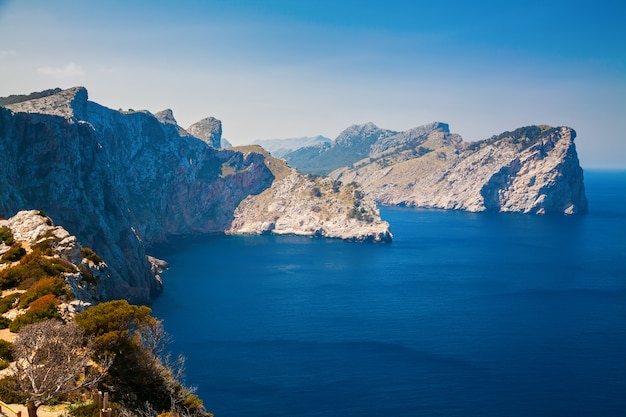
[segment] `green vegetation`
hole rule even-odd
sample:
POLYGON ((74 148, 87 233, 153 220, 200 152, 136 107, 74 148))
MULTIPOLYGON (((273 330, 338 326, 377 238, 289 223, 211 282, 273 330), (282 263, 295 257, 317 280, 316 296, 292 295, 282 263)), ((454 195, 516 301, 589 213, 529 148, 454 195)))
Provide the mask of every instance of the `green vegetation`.
POLYGON ((50 258, 42 256, 41 250, 35 250, 22 258, 18 266, 0 271, 0 289, 7 289, 19 286, 23 288, 28 288, 33 284, 42 278, 58 276, 62 273, 76 272, 76 267, 71 263, 60 258, 50 258))
POLYGON ((2 255, 0 259, 0 263, 10 263, 19 261, 26 253, 26 251, 19 242, 12 245, 8 251, 2 255))
POLYGON ((86 259, 90 260, 92 262, 96 265, 98 265, 104 261, 91 249, 87 247, 83 247, 82 249, 81 247, 81 256, 86 259))
POLYGON ((24 308, 29 305, 34 301, 46 295, 50 294, 59 297, 69 297, 71 294, 63 280, 59 277, 46 277, 41 279, 35 283, 24 293, 20 296, 20 307, 24 308))
POLYGON ((62 318, 57 309, 57 306, 61 303, 54 294, 48 294, 35 300, 29 304, 29 308, 25 314, 20 315, 13 320, 9 326, 10 331, 16 333, 20 331, 25 325, 42 322, 52 319, 56 319, 61 320, 62 318))
POLYGON ((10 228, 6 227, 0 227, 0 242, 4 242, 6 245, 11 246, 15 243, 14 239, 13 234, 10 228))
POLYGON ((114 400, 138 410, 149 404, 150 408, 159 412, 174 410, 189 415, 203 416, 207 415, 201 400, 188 388, 184 387, 179 380, 182 360, 172 363, 168 357, 162 355, 168 339, 160 321, 150 315, 151 309, 145 306, 134 306, 123 300, 117 300, 97 305, 77 315, 74 320, 87 336, 94 336, 95 356, 101 357, 111 353, 115 353, 115 358, 104 381, 105 386, 115 387, 114 400))

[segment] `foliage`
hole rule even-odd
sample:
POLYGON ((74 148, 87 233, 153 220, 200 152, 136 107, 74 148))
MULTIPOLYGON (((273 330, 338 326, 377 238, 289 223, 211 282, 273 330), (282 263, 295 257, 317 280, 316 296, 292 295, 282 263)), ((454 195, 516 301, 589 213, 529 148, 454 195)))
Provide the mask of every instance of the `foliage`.
POLYGON ((182 358, 173 362, 163 353, 169 338, 162 327, 162 323, 150 315, 151 309, 147 307, 131 305, 126 300, 115 300, 94 306, 77 315, 74 320, 86 334, 94 337, 95 357, 115 351, 115 359, 110 368, 104 385, 117 395, 116 401, 136 410, 142 410, 148 405, 150 409, 160 412, 174 409, 185 414, 206 415, 202 402, 194 396, 193 392, 180 383, 183 362, 182 358))
POLYGON ((0 359, 3 359, 8 361, 12 361, 13 359, 13 345, 11 342, 1 339, 0 340, 0 359))
POLYGON ((86 338, 81 330, 72 322, 67 324, 54 320, 49 320, 44 322, 28 325, 21 330, 14 342, 15 371, 20 387, 27 395, 27 405, 29 409, 29 416, 36 415, 36 410, 39 406, 47 403, 53 399, 85 387, 90 386, 101 378, 103 374, 92 369, 98 369, 107 370, 107 364, 102 363, 88 371, 87 365, 93 352, 93 338, 86 338))
POLYGON ((23 392, 16 376, 6 376, 0 380, 0 399, 6 403, 13 404, 22 404, 27 400, 27 395, 23 392))
POLYGON ((7 227, 0 227, 0 242, 4 242, 6 245, 10 246, 14 244, 15 242, 13 234, 11 229, 7 227))
POLYGON ((0 329, 4 329, 9 328, 10 325, 12 321, 9 319, 3 316, 0 316, 0 329))
POLYGON ((78 326, 87 334, 95 337, 96 349, 101 352, 109 352, 120 353, 126 350, 135 350, 140 347, 135 339, 137 330, 146 325, 150 321, 155 319, 150 316, 151 310, 149 307, 132 305, 125 300, 116 300, 108 302, 102 303, 88 309, 75 316, 75 320, 78 326))
POLYGON ((11 332, 18 332, 24 327, 31 324, 43 322, 53 319, 61 319, 61 316, 56 308, 60 302, 53 294, 48 294, 30 303, 29 308, 26 313, 15 318, 9 327, 11 332))
POLYGON ((19 285, 24 288, 28 288, 35 282, 45 277, 49 277, 58 276, 62 273, 73 272, 76 270, 75 266, 69 262, 60 258, 48 258, 43 256, 39 250, 35 250, 20 260, 19 265, 0 271, 0 288, 3 289, 13 288, 19 285))
POLYGON ((20 298, 20 307, 24 308, 34 301, 46 295, 51 294, 57 297, 70 295, 70 292, 67 286, 61 278, 57 277, 45 277, 33 284, 20 298))
POLYGON ((67 407, 68 412, 70 416, 77 417, 95 417, 99 415, 98 405, 92 401, 90 402, 85 402, 71 405, 67 407))
POLYGON ((4 314, 12 308, 13 308, 15 303, 18 298, 20 298, 20 294, 18 293, 14 293, 6 296, 0 299, 0 314, 4 314))
POLYGON ((20 242, 13 244, 7 252, 3 254, 0 260, 1 263, 10 263, 19 261, 22 257, 26 255, 26 250, 22 246, 20 242))
POLYGON ((321 197, 322 195, 321 191, 319 187, 313 187, 311 191, 311 196, 314 197, 321 197))
POLYGON ((91 249, 87 247, 83 247, 80 252, 82 257, 87 259, 94 263, 96 266, 104 261, 91 249))

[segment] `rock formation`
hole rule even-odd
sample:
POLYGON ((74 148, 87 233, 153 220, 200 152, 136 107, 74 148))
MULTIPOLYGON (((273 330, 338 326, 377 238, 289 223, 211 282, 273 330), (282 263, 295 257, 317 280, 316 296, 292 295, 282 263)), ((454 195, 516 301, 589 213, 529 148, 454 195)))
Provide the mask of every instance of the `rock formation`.
MULTIPOLYGON (((116 111, 87 100, 87 91, 80 87, 20 100, 0 110, 0 216, 9 217, 25 209, 43 210, 59 224, 75 235, 83 245, 93 248, 110 265, 108 276, 100 282, 107 298, 124 298, 137 303, 146 303, 162 289, 156 275, 162 266, 148 258, 147 248, 174 237, 236 230, 232 226, 235 210, 246 197, 260 193, 274 184, 275 176, 271 168, 275 161, 260 152, 217 149, 215 145, 221 136, 221 122, 208 118, 198 123, 211 146, 178 126, 170 110, 154 115, 147 111, 116 111)), ((380 219, 373 211, 374 221, 356 220, 373 224, 380 219)), ((302 211, 304 206, 293 206, 302 211)))
MULTIPOLYGON (((62 308, 71 312, 107 298, 105 288, 98 283, 110 280, 110 271, 108 265, 96 256, 88 256, 94 252, 81 246, 77 238, 62 227, 54 225, 51 219, 37 209, 19 212, 7 220, 0 220, 0 228, 6 237, 7 229, 11 238, 11 245, 7 245, 5 241, 0 241, 0 258, 13 247, 19 246, 25 249, 24 256, 33 252, 33 248, 38 246, 47 248, 47 256, 52 258, 57 257, 64 260, 73 265, 73 270, 61 274, 65 282, 72 291, 76 300, 62 308), (95 263, 91 258, 97 259, 95 263)), ((3 260, 0 264, 0 270, 11 268, 14 264, 3 260)))
POLYGON ((331 178, 345 182, 356 181, 380 204, 477 211, 514 212, 538 214, 555 213, 575 214, 587 211, 582 169, 579 164, 574 143, 575 132, 567 127, 532 126, 501 134, 484 141, 465 143, 458 135, 450 133, 446 124, 434 123, 380 139, 370 146, 371 152, 368 157, 331 173, 331 178))
POLYGON ((221 147, 222 126, 221 121, 213 117, 208 117, 190 126, 187 130, 190 134, 202 140, 209 145, 215 148, 221 147))
POLYGON ((287 234, 336 238, 357 241, 387 242, 392 240, 388 223, 381 220, 377 206, 373 200, 365 196, 356 183, 345 185, 325 177, 299 174, 296 170, 288 167, 285 162, 266 155, 266 159, 275 175, 275 180, 270 188, 257 195, 252 195, 243 200, 234 213, 234 220, 228 233, 249 234, 262 234, 269 233, 281 235, 287 234))
POLYGON ((103 257, 111 267, 111 278, 102 283, 110 298, 125 298, 135 302, 147 302, 160 291, 160 284, 152 272, 146 253, 146 246, 166 240, 170 236, 224 231, 230 227, 234 210, 242 199, 251 194, 260 192, 271 185, 273 178, 261 155, 253 154, 244 157, 241 153, 211 148, 199 139, 189 136, 180 136, 178 126, 171 123, 162 123, 149 112, 118 112, 88 101, 85 88, 73 88, 53 95, 0 108, 0 212, 0 216, 8 217, 24 209, 41 209, 103 257), (227 174, 222 172, 222 165, 228 165, 235 172, 227 174))

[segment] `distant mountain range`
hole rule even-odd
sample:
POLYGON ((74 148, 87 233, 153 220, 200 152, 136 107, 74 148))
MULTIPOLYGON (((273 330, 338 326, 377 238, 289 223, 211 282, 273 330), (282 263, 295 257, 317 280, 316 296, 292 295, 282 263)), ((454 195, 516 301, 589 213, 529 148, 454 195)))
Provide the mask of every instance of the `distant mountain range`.
POLYGON ((315 136, 313 137, 287 138, 288 139, 274 139, 256 140, 251 143, 253 144, 260 145, 274 156, 282 159, 287 154, 301 148, 321 146, 327 145, 331 143, 331 139, 323 136, 315 136))

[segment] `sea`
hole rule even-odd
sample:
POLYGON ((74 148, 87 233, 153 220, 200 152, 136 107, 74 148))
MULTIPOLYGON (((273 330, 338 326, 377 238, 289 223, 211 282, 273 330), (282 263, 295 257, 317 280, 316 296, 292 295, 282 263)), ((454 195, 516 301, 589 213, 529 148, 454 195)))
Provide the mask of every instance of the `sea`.
POLYGON ((207 409, 217 417, 272 416, 382 417, 426 416, 527 417, 545 416, 626 417, 626 172, 585 171, 585 181, 590 214, 577 216, 501 214, 381 207, 381 216, 390 223, 394 239, 391 244, 357 243, 332 239, 286 236, 214 236, 177 242, 157 250, 172 266, 163 276, 164 292, 151 307, 173 339, 170 352, 186 355, 186 385, 195 386, 207 409))

